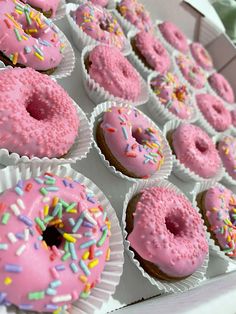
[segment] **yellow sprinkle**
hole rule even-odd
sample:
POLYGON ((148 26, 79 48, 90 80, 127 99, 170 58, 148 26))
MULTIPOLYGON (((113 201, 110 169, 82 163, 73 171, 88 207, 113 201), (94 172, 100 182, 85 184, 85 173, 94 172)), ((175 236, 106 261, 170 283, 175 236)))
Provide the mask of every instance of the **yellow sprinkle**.
POLYGON ((231 238, 229 234, 227 237, 227 242, 230 242, 231 240, 231 238))
POLYGON ((88 281, 87 277, 83 275, 80 275, 79 277, 82 282, 85 283, 88 281))
POLYGON ((76 214, 77 212, 77 210, 76 209, 72 209, 66 212, 69 213, 76 214))
POLYGON ((13 57, 12 63, 14 64, 12 65, 16 65, 18 60, 18 52, 16 52, 13 57))
POLYGON ((63 222, 62 224, 61 222, 58 226, 59 228, 63 228, 64 226, 63 222))
POLYGON ((49 207, 50 206, 46 205, 44 207, 44 215, 45 217, 48 216, 49 211, 49 207))
POLYGON ((52 205, 54 208, 57 204, 59 200, 59 198, 58 197, 54 197, 53 200, 52 205))
POLYGON ((219 210, 215 207, 212 207, 212 211, 217 211, 219 210))
POLYGON ((111 252, 110 248, 108 248, 106 254, 106 261, 109 261, 110 259, 110 252, 111 252))
POLYGON ((88 251, 84 252, 84 253, 82 257, 83 260, 87 260, 89 256, 90 252, 89 254, 89 251, 88 251))
POLYGON ((52 313, 54 314, 58 314, 62 313, 61 310, 62 312, 62 307, 59 308, 52 313))
POLYGON ((43 249, 44 247, 47 251, 48 249, 48 247, 45 241, 42 241, 42 242, 43 249))
POLYGON ((105 223, 107 226, 109 231, 111 229, 111 225, 110 221, 106 221, 105 223))
POLYGON ((4 281, 5 286, 6 285, 10 285, 12 283, 12 279, 10 277, 6 277, 4 281))
POLYGON ((30 13, 30 17, 32 20, 34 16, 34 12, 32 10, 30 13))
POLYGON ((89 211, 93 213, 99 212, 99 208, 90 208, 89 211))
POLYGON ((16 9, 15 11, 19 14, 21 15, 23 12, 16 9))
POLYGON ((226 148, 225 150, 225 154, 228 155, 229 153, 229 148, 226 148))
POLYGON ((44 57, 43 57, 36 52, 34 52, 34 55, 42 61, 44 61, 44 57))
POLYGON ((22 36, 23 40, 28 40, 28 38, 26 36, 22 35, 21 38, 22 36))
POLYGON ((85 287, 84 292, 86 293, 90 291, 91 285, 90 283, 87 283, 85 287))
POLYGON ((27 29, 27 32, 30 33, 37 33, 39 31, 36 29, 27 29))
POLYGON ((63 236, 67 241, 74 243, 76 243, 76 239, 67 233, 64 233, 63 236))
POLYGON ((50 221, 48 225, 50 226, 59 224, 63 221, 60 219, 55 219, 57 220, 50 221))
POLYGON ((98 259, 95 259, 88 264, 88 268, 91 268, 89 269, 93 268, 98 265, 99 261, 98 259))

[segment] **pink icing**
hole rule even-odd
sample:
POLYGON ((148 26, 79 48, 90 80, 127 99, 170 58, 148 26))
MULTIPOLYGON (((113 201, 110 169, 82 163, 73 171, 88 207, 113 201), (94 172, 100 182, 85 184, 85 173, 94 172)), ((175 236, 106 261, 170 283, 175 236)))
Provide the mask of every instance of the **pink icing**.
POLYGON ((212 95, 208 94, 200 94, 196 95, 197 104, 202 113, 208 122, 212 125, 215 130, 221 132, 226 130, 230 127, 231 123, 231 117, 230 113, 225 107, 223 102, 218 98, 212 95))
POLYGON ((201 129, 201 128, 194 125, 186 124, 182 124, 174 131, 173 136, 173 144, 174 150, 178 160, 188 168, 195 173, 204 178, 210 178, 215 176, 221 165, 220 158, 214 145, 211 139, 206 132, 201 129))
POLYGON ((123 108, 113 107, 104 113, 101 127, 103 130, 106 143, 113 155, 122 165, 125 168, 130 172, 134 174, 138 177, 148 177, 159 170, 164 161, 162 139, 159 132, 151 127, 150 123, 142 113, 136 109, 131 107, 123 108))
POLYGON ((229 103, 234 103, 235 99, 234 92, 230 84, 222 74, 218 73, 213 73, 208 79, 209 82, 211 86, 216 92, 219 96, 229 103))
POLYGON ((184 53, 187 53, 189 50, 187 39, 185 35, 183 33, 176 25, 171 22, 167 21, 164 22, 158 25, 159 28, 163 36, 169 44, 170 44, 175 48, 180 51, 184 53))
POLYGON ((151 82, 151 86, 153 90, 161 104, 163 104, 167 109, 178 117, 182 119, 190 119, 192 116, 192 109, 193 111, 192 102, 192 97, 185 85, 182 83, 180 81, 176 75, 169 72, 164 75, 159 75, 154 78, 151 82))
POLYGON ((220 157, 221 157, 223 164, 230 176, 236 179, 236 138, 235 138, 232 136, 225 136, 224 138, 219 141, 218 149, 220 157))
POLYGON ((134 214, 134 226, 133 231, 129 234, 128 239, 132 248, 144 259, 153 263, 164 273, 172 277, 184 277, 193 274, 203 263, 208 251, 208 246, 202 220, 187 198, 170 189, 159 187, 153 187, 142 191, 142 195, 136 206, 136 210, 134 214))
POLYGON ((106 7, 109 1, 107 0, 88 0, 91 1, 93 4, 98 5, 104 7, 106 7))
POLYGON ((231 114, 232 123, 235 128, 236 126, 236 109, 234 110, 233 110, 230 112, 231 114))
POLYGON ((89 74, 91 77, 93 79, 105 89, 113 95, 121 98, 134 101, 137 100, 140 95, 141 91, 141 78, 136 70, 123 55, 117 48, 113 47, 104 46, 100 45, 95 47, 89 54, 89 61, 92 63, 89 67, 89 74))
POLYGON ((87 190, 85 186, 69 178, 61 178, 48 174, 44 176, 18 182, 17 186, 6 191, 0 197, 1 212, 0 265, 0 300, 1 304, 10 303, 15 305, 22 309, 43 312, 52 312, 60 308, 65 309, 68 304, 79 298, 85 299, 89 296, 91 288, 99 281, 106 261, 109 257, 109 246, 110 224, 103 209, 91 191, 87 190))
POLYGON ((208 70, 212 70, 213 68, 213 62, 211 57, 208 52, 203 46, 203 45, 197 42, 195 42, 190 45, 190 47, 191 53, 198 65, 202 67, 203 69, 208 70))
POLYGON ((63 45, 60 41, 58 35, 58 31, 53 23, 37 11, 17 0, 4 0, 4 5, 1 5, 0 14, 0 50, 5 56, 11 60, 14 65, 18 63, 25 66, 33 68, 40 71, 45 71, 57 67, 60 63, 63 57, 62 52, 63 45), (23 12, 21 15, 16 11, 23 12))
POLYGON ((29 5, 38 9, 40 9, 44 12, 48 12, 48 11, 52 10, 52 16, 50 17, 54 17, 59 6, 60 0, 20 0, 23 2, 29 4, 29 5))
POLYGON ((207 81, 206 76, 204 72, 190 57, 180 54, 175 58, 175 59, 178 66, 181 72, 184 77, 191 85, 197 89, 200 89, 204 87, 207 81))
POLYGON ((77 117, 76 110, 69 96, 57 83, 53 81, 46 75, 41 74, 30 68, 21 69, 20 67, 13 69, 7 69, 0 72, 0 147, 5 148, 12 152, 31 157, 35 156, 40 157, 60 157, 69 151, 73 144, 78 131, 79 122, 77 117))
POLYGON ((236 208, 236 200, 234 194, 229 190, 224 187, 217 186, 208 190, 205 195, 204 200, 204 210, 207 217, 208 221, 211 226, 211 230, 214 234, 217 239, 220 246, 225 253, 231 257, 235 257, 236 255, 235 241, 236 237, 236 229, 235 225, 236 221, 236 208))
POLYGON ((123 17, 126 19, 137 28, 140 30, 149 31, 153 28, 152 22, 149 14, 145 9, 143 5, 136 0, 121 0, 118 5, 119 10, 123 17))
POLYGON ((164 73, 170 69, 171 63, 169 55, 167 51, 161 43, 153 34, 149 32, 141 31, 135 37, 135 44, 139 51, 151 68, 161 73, 164 73))

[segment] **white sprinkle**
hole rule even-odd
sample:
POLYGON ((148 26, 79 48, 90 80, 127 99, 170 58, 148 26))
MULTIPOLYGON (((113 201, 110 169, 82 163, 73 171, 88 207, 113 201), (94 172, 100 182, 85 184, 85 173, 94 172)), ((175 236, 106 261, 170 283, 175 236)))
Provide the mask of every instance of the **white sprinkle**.
POLYGON ((7 233, 9 234, 7 235, 9 240, 10 240, 11 243, 16 243, 18 241, 14 234, 10 232, 11 233, 7 233))
POLYGON ((25 208, 26 208, 24 203, 22 199, 18 198, 20 199, 17 199, 17 203, 21 209, 25 210, 25 208))
POLYGON ((20 246, 16 252, 16 255, 19 256, 25 251, 26 247, 26 245, 24 244, 20 246))
POLYGON ((97 224, 97 223, 88 212, 85 212, 84 217, 91 223, 96 226, 97 224))
POLYGON ((50 200, 50 198, 48 197, 44 197, 42 200, 43 203, 48 203, 50 200))
POLYGON ((101 216, 102 214, 102 212, 96 212, 98 213, 94 213, 94 217, 97 218, 101 216))
POLYGON ((82 238, 82 234, 69 234, 75 238, 79 239, 82 238))
POLYGON ((0 243, 0 250, 8 250, 8 244, 6 243, 0 243))
POLYGON ((15 215, 18 216, 20 215, 20 211, 17 205, 16 204, 12 204, 10 207, 15 215))
POLYGON ((67 302, 72 300, 72 296, 69 294, 67 295, 65 295, 57 296, 53 298, 52 297, 52 302, 54 303, 67 302))
POLYGON ((29 236, 30 232, 29 229, 26 228, 24 231, 24 240, 27 241, 29 240, 29 236))

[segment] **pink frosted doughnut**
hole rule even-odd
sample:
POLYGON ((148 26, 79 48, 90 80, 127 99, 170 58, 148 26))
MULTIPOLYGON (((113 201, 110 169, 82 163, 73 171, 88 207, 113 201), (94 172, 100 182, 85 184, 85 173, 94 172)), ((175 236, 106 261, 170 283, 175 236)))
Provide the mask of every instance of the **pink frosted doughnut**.
POLYGON ((230 112, 231 114, 232 123, 235 128, 236 126, 236 109, 234 110, 233 110, 230 112))
POLYGON ((74 13, 74 17, 75 21, 80 28, 89 36, 98 41, 102 43, 110 45, 115 46, 120 49, 123 48, 127 40, 124 34, 122 29, 117 21, 110 12, 103 8, 99 6, 94 5, 89 2, 80 5, 74 13))
POLYGON ((37 11, 17 0, 5 0, 3 5, 1 5, 0 12, 0 50, 5 58, 14 65, 20 65, 30 67, 40 71, 47 71, 56 68, 60 63, 63 57, 62 50, 63 45, 60 41, 57 30, 50 20, 49 20, 37 11))
POLYGON ((215 176, 221 165, 220 158, 214 144, 208 134, 199 127, 194 125, 186 124, 181 124, 173 133, 173 147, 178 160, 188 168, 195 173, 204 178, 210 178, 215 176))
POLYGON ((45 14, 48 17, 55 17, 56 13, 57 10, 59 6, 60 0, 20 0, 23 2, 30 5, 32 7, 36 9, 40 9, 44 15, 45 14))
POLYGON ((61 178, 47 173, 43 176, 34 178, 24 181, 19 181, 17 186, 5 191, 0 197, 1 219, 0 229, 1 233, 0 254, 0 304, 13 304, 22 310, 28 310, 40 312, 52 312, 66 309, 68 305, 79 298, 86 299, 90 294, 91 289, 100 281, 100 277, 110 253, 109 245, 110 229, 110 223, 103 209, 91 191, 87 190, 85 186, 69 178, 61 178))
POLYGON ((146 62, 152 69, 157 71, 161 73, 164 73, 169 70, 171 66, 171 62, 170 57, 167 51, 161 43, 153 34, 149 32, 141 31, 134 37, 135 45, 138 50, 138 51, 145 60, 146 62))
POLYGON ((166 41, 170 44, 176 49, 183 53, 187 53, 189 50, 189 48, 186 36, 183 33, 176 25, 171 22, 167 21, 164 22, 158 25, 159 28, 162 34, 166 41))
POLYGON ((145 9, 143 5, 136 0, 122 0, 118 3, 117 8, 121 15, 137 28, 140 30, 149 31, 153 28, 153 25, 149 14, 145 9))
POLYGON ((232 178, 236 179, 236 138, 232 136, 225 136, 224 138, 220 140, 218 144, 218 148, 219 154, 222 160, 223 164, 226 169, 226 170, 232 178))
POLYGON ((153 90, 161 104, 167 108, 171 112, 178 117, 182 119, 190 119, 192 116, 192 109, 193 111, 192 102, 192 96, 189 91, 184 84, 180 82, 180 81, 176 75, 169 72, 164 75, 158 75, 154 78, 153 78, 151 82, 151 86, 153 90))
POLYGON ((89 54, 89 59, 90 63, 88 71, 91 78, 93 79, 107 91, 113 95, 121 98, 134 101, 137 100, 141 92, 141 80, 140 76, 136 70, 123 55, 117 48, 113 47, 104 46, 100 45, 95 47, 89 54))
POLYGON ((175 57, 176 63, 178 66, 183 76, 191 85, 197 89, 200 89, 204 87, 206 83, 207 79, 205 74, 203 70, 189 57, 182 54, 180 54, 175 57))
POLYGON ((104 7, 106 7, 109 1, 110 0, 88 0, 91 1, 93 4, 98 5, 104 7))
POLYGON ((221 248, 228 256, 236 258, 236 234, 235 221, 236 223, 235 215, 236 199, 234 194, 228 188, 216 186, 211 188, 205 193, 204 197, 203 206, 203 210, 207 218, 211 231, 216 239, 221 248))
POLYGON ((202 67, 203 69, 208 70, 208 71, 213 69, 213 62, 211 57, 208 52, 203 46, 203 45, 197 42, 195 42, 190 45, 190 49, 191 53, 198 65, 202 67))
POLYGON ((207 121, 208 121, 210 125, 212 125, 215 130, 221 132, 227 130, 230 126, 232 121, 231 116, 229 110, 226 109, 223 102, 218 98, 212 95, 208 94, 200 94, 196 95, 197 104, 202 113, 207 121))
POLYGON ((211 86, 215 91, 221 98, 229 103, 234 103, 235 99, 234 92, 230 84, 222 74, 218 73, 213 73, 208 79, 209 82, 211 86))
POLYGON ((30 68, 20 69, 22 68, 16 68, 0 71, 0 147, 8 149, 11 153, 18 153, 20 156, 25 155, 29 157, 60 157, 67 153, 73 144, 77 135, 79 122, 75 108, 70 98, 60 85, 53 81, 46 75, 41 74, 30 68))
POLYGON ((165 274, 172 278, 181 278, 192 275, 203 263, 208 251, 208 246, 205 233, 204 226, 199 214, 186 197, 168 188, 158 187, 152 187, 141 191, 141 196, 136 206, 134 217, 134 227, 128 238, 131 246, 143 259, 151 262, 155 265, 165 274))

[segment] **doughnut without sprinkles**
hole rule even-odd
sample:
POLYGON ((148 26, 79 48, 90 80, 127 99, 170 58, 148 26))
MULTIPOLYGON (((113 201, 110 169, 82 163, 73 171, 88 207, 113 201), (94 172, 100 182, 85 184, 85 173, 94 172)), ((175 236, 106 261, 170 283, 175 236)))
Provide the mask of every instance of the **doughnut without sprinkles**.
POLYGON ((234 103, 235 99, 234 91, 233 90, 230 84, 222 74, 218 73, 213 73, 208 79, 209 82, 211 86, 218 95, 220 97, 227 102, 231 104, 232 103, 234 103))

